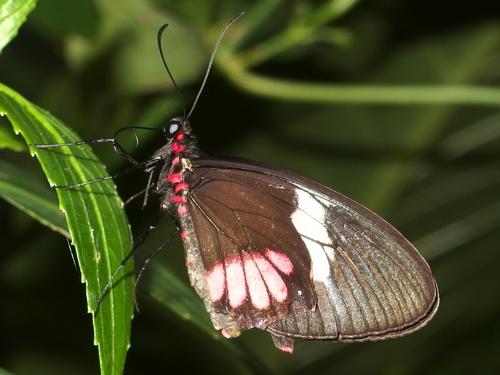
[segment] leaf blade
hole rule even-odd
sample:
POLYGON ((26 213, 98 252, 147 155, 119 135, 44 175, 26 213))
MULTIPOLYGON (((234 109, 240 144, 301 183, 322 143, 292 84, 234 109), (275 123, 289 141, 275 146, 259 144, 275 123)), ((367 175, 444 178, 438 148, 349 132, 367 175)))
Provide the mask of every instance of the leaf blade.
POLYGON ((14 166, 0 160, 0 196, 13 205, 44 225, 66 237, 70 238, 66 223, 64 216, 57 205, 51 191, 41 186, 37 180, 27 173, 14 166))
MULTIPOLYGON (((86 283, 86 291, 88 310, 92 311, 99 296, 112 273, 131 247, 131 235, 129 226, 114 184, 109 180, 84 187, 81 191, 57 189, 60 208, 65 213, 82 274, 82 281, 86 283)), ((133 280, 129 276, 116 283, 104 300, 97 315, 93 313, 94 341, 98 347, 101 369, 101 374, 122 374, 129 342, 131 320, 133 312, 133 280)), ((0 111, 4 112, 12 124, 15 132, 22 134, 28 144, 58 143, 79 140, 76 135, 50 114, 32 104, 12 90, 0 84, 0 111)), ((51 185, 67 185, 77 182, 92 180, 107 174, 103 166, 94 155, 88 146, 82 147, 63 147, 56 150, 44 149, 32 150, 32 155, 36 155, 51 185)), ((125 268, 123 275, 127 275, 133 271, 131 261, 125 268)))
POLYGON ((4 0, 0 5, 0 54, 3 49, 16 35, 18 30, 25 21, 28 14, 34 9, 36 2, 35 0, 4 0))

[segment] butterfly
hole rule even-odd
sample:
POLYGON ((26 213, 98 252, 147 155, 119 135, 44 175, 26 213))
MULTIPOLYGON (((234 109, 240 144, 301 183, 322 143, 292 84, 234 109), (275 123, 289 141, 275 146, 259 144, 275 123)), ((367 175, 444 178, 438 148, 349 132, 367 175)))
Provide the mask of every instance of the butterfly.
MULTIPOLYGON (((286 352, 292 353, 294 339, 307 339, 349 341, 381 340, 406 335, 426 325, 435 314, 439 304, 438 288, 429 266, 408 240, 386 221, 358 203, 319 183, 288 171, 247 160, 210 157, 199 150, 189 122, 189 118, 204 86, 218 46, 225 31, 240 17, 241 13, 226 23, 217 41, 200 89, 188 114, 171 120, 163 128, 166 144, 152 156, 156 163, 149 171, 149 181, 157 181, 149 188, 161 197, 161 208, 177 218, 185 251, 187 269, 191 284, 204 303, 214 327, 228 338, 237 337, 241 332, 255 327, 269 332, 276 347, 286 352)), ((171 80, 176 85, 161 50, 161 28, 157 39, 161 57, 171 80)))
POLYGON ((362 205, 319 183, 288 171, 245 160, 209 157, 199 151, 188 120, 182 117, 173 119, 163 128, 167 143, 155 155, 161 159, 160 166, 150 172, 155 181, 154 192, 161 195, 161 208, 177 217, 186 255, 186 264, 191 284, 203 301, 215 328, 228 338, 236 337, 243 331, 256 327, 270 333, 276 346, 286 352, 292 352, 294 339, 310 339, 348 341, 380 340, 404 335, 422 327, 434 316, 439 304, 437 284, 428 265, 413 246, 392 226, 362 205))
MULTIPOLYGON (((176 218, 185 250, 187 270, 191 284, 203 301, 214 327, 228 338, 238 337, 242 331, 256 328, 269 332, 277 349, 291 353, 295 339, 350 341, 380 340, 406 335, 426 325, 436 313, 439 303, 438 288, 429 266, 408 240, 386 221, 358 203, 319 183, 289 171, 242 159, 210 157, 199 150, 190 125, 189 119, 207 79, 217 48, 224 32, 241 14, 226 24, 219 36, 200 89, 188 114, 171 120, 161 129, 166 143, 153 154, 150 161, 140 164, 149 175, 144 204, 151 192, 160 195, 160 211, 169 213, 176 218)), ((172 81, 176 85, 162 53, 160 40, 164 25, 158 34, 158 44, 163 62, 172 81)), ((116 150, 130 159, 113 137, 116 150)))

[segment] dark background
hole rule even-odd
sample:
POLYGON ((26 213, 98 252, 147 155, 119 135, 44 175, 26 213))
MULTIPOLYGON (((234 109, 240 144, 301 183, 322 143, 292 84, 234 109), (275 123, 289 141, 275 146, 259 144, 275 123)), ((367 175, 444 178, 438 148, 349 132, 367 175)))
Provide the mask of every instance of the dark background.
MULTIPOLYGON (((432 322, 422 330, 404 338, 384 342, 352 344, 300 342, 293 357, 276 351, 265 332, 249 332, 232 342, 244 355, 238 355, 222 340, 216 340, 168 308, 168 303, 152 293, 154 282, 162 282, 158 269, 166 266, 186 281, 181 242, 174 242, 163 255, 154 258, 138 291, 141 313, 134 318, 131 347, 126 366, 126 374, 202 371, 206 373, 418 373, 499 373, 498 344, 500 337, 500 249, 500 116, 497 106, 462 104, 365 104, 354 98, 351 103, 302 103, 250 93, 224 70, 223 50, 191 120, 201 148, 208 153, 246 157, 290 169, 315 179, 363 203, 387 219, 413 242, 430 264, 440 288, 441 306, 432 322)), ((18 35, 0 55, 0 80, 58 117, 85 139, 112 135, 117 128, 134 125, 160 126, 182 112, 179 96, 173 91, 156 49, 156 31, 162 23, 171 22, 164 41, 169 65, 182 91, 184 104, 189 107, 202 77, 216 35, 223 23, 239 10, 269 5, 268 16, 257 30, 248 30, 244 18, 234 26, 223 43, 230 45, 243 36, 244 42, 235 53, 240 57, 324 8, 326 1, 235 1, 230 3, 213 1, 85 1, 41 0, 18 35)), ((500 3, 493 1, 457 2, 376 0, 356 2, 346 13, 316 29, 309 38, 293 43, 279 54, 268 56, 250 69, 253 73, 275 78, 322 84, 391 85, 395 87, 418 84, 443 85, 472 84, 500 88, 500 3)), ((92 330, 79 273, 75 270, 65 239, 1 200, 0 205, 1 248, 0 257, 0 366, 16 374, 92 374, 98 372, 97 350, 92 345, 92 330)), ((134 232, 140 233, 150 222, 155 207, 142 211, 137 203, 127 209, 134 232)), ((25 154, 0 149, 0 157, 41 176, 37 162, 25 154)), ((139 173, 116 180, 121 194, 126 198, 144 186, 144 177, 139 173)), ((122 170, 127 164, 108 146, 94 148, 112 172, 122 170)), ((138 256, 138 265, 173 229, 167 222, 146 243, 138 256)), ((137 158, 146 159, 162 141, 142 133, 137 158)))

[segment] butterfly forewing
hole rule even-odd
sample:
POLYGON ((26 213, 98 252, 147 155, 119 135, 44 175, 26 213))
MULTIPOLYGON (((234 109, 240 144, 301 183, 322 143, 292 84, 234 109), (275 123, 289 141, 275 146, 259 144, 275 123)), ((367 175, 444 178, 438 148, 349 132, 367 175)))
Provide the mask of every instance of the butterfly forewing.
POLYGON ((407 333, 422 325, 431 318, 437 308, 438 296, 435 283, 428 266, 415 249, 395 229, 371 212, 342 196, 323 198, 316 196, 314 192, 298 193, 307 194, 324 207, 324 227, 331 240, 330 244, 319 243, 318 241, 308 240, 310 253, 313 260, 312 273, 318 300, 318 310, 312 313, 295 303, 289 317, 275 323, 268 329, 272 332, 295 337, 347 340, 378 339, 407 333))
POLYGON ((218 315, 227 315, 240 331, 254 327, 266 329, 274 335, 276 345, 284 350, 291 350, 292 341, 286 337, 317 339, 357 340, 382 338, 402 335, 423 326, 433 316, 438 304, 438 294, 434 279, 426 262, 402 235, 382 219, 364 207, 323 185, 288 172, 267 167, 251 162, 222 159, 192 159, 192 171, 189 175, 189 209, 199 248, 208 288, 207 301, 218 315))

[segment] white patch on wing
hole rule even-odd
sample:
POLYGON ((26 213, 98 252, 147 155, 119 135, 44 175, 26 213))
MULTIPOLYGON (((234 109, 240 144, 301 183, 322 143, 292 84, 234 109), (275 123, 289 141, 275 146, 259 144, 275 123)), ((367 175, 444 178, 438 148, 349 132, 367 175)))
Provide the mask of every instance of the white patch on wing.
POLYGON ((310 193, 300 189, 295 189, 297 204, 297 209, 291 214, 291 219, 298 233, 303 237, 310 238, 325 244, 331 244, 331 240, 324 225, 326 212, 324 206, 319 203, 310 193))
POLYGON ((318 243, 311 240, 303 237, 304 244, 305 244, 310 256, 311 260, 311 264, 313 280, 325 283, 329 280, 331 274, 330 265, 327 257, 324 251, 322 246, 318 243))
MULTIPOLYGON (((322 246, 322 245, 310 240, 306 238, 302 238, 311 258, 312 279, 316 283, 322 284, 325 289, 329 299, 336 313, 345 317, 349 316, 349 312, 346 304, 336 282, 330 266, 330 261, 333 261, 332 257, 334 253, 332 248, 322 246)), ((341 324, 341 322, 333 321, 326 321, 325 324, 329 324, 331 330, 336 330, 337 325, 341 324)), ((320 303, 320 309, 323 307, 320 303)), ((343 327, 339 326, 337 327, 340 329, 343 327)))
MULTIPOLYGON (((332 241, 329 236, 324 224, 326 214, 325 207, 315 199, 310 193, 300 189, 296 189, 297 208, 291 216, 293 224, 300 235, 308 251, 311 261, 312 278, 316 282, 322 283, 328 291, 330 298, 334 298, 336 294, 332 276, 330 262, 334 262, 335 256, 332 241)), ((322 203, 329 205, 330 203, 321 198, 322 203)))
POLYGON ((323 246, 323 249, 330 262, 331 263, 335 262, 335 250, 333 247, 327 246, 323 246))
MULTIPOLYGON (((331 266, 335 261, 336 250, 326 228, 325 220, 327 213, 325 208, 335 204, 322 197, 313 195, 315 194, 298 188, 295 190, 297 202, 297 208, 291 216, 293 224, 300 235, 309 254, 311 261, 311 270, 312 278, 314 282, 322 285, 325 289, 328 297, 329 303, 319 304, 319 310, 324 309, 326 313, 333 313, 337 316, 348 318, 351 315, 343 295, 336 282, 334 271, 331 266)), ((343 330, 345 329, 343 320, 334 319, 323 322, 328 326, 327 329, 331 331, 343 330)))

